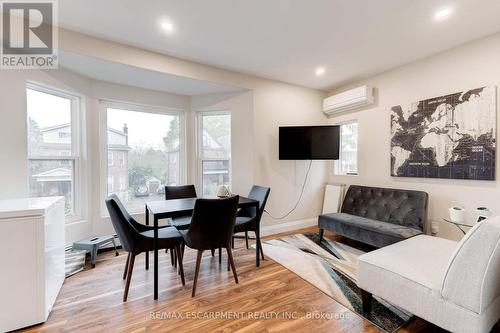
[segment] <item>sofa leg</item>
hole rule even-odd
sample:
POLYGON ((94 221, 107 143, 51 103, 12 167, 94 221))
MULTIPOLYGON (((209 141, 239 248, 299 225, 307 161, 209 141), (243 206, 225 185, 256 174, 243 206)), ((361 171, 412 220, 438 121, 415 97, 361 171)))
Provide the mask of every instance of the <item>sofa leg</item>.
POLYGON ((361 290, 362 296, 362 302, 363 312, 367 314, 371 313, 372 307, 372 294, 364 290, 361 290))
POLYGON ((318 243, 320 244, 322 241, 324 233, 324 229, 319 229, 319 238, 318 243))

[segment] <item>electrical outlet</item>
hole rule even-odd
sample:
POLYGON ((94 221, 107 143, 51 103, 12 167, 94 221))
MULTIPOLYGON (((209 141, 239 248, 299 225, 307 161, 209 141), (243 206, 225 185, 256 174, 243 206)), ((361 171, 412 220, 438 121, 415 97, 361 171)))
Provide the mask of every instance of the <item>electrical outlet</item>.
POLYGON ((432 235, 437 235, 439 232, 439 222, 435 221, 434 220, 431 224, 431 231, 432 235))

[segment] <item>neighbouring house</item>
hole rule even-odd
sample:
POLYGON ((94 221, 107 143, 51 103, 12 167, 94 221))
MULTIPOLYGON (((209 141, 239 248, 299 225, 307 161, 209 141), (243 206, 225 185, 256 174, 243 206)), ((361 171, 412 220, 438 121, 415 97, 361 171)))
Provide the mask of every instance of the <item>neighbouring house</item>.
POLYGON ((128 153, 131 149, 128 142, 128 128, 126 124, 124 124, 123 131, 121 131, 108 127, 108 178, 107 182, 108 190, 108 194, 114 193, 124 200, 128 200, 129 193, 128 160, 128 153))
POLYGON ((203 130, 203 149, 205 157, 202 165, 204 194, 208 195, 216 192, 216 188, 221 184, 229 184, 230 180, 229 178, 230 160, 228 154, 230 154, 231 148, 230 136, 228 135, 221 136, 216 139, 207 131, 203 130))
MULTIPOLYGON (((115 193, 124 199, 128 194, 128 153, 131 148, 128 144, 128 129, 125 124, 122 132, 112 128, 108 128, 108 175, 107 183, 108 193, 115 193)), ((40 196, 50 196, 59 193, 68 193, 69 196, 72 192, 73 172, 73 168, 70 161, 66 160, 62 160, 49 164, 40 164, 39 169, 34 172, 30 181, 35 183, 33 187, 40 196)), ((55 126, 47 127, 39 129, 39 135, 35 136, 38 141, 36 155, 43 156, 71 156, 71 139, 72 137, 70 124, 63 124, 55 126)))

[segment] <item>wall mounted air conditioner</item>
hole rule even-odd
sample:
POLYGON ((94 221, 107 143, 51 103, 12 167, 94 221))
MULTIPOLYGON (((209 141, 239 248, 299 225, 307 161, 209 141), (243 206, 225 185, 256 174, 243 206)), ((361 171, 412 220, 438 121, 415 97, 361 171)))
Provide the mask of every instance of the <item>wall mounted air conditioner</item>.
POLYGON ((323 100, 323 111, 327 116, 331 116, 335 114, 342 113, 348 111, 353 111, 369 105, 374 103, 374 88, 366 85, 356 88, 352 89, 336 95, 331 96, 323 100))

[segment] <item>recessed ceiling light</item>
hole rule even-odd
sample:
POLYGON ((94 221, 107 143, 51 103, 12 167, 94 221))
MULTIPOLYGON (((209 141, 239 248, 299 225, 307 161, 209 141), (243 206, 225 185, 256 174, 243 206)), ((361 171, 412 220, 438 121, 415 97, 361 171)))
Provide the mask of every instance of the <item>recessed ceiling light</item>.
POLYGON ((445 8, 442 8, 436 11, 434 15, 434 20, 437 21, 442 21, 450 17, 453 12, 453 8, 449 7, 445 8))
POLYGON ((324 67, 318 67, 315 72, 316 75, 319 76, 323 75, 325 72, 326 71, 324 67))
POLYGON ((173 28, 173 24, 169 22, 163 22, 162 21, 161 26, 166 32, 172 32, 174 27, 173 28))

